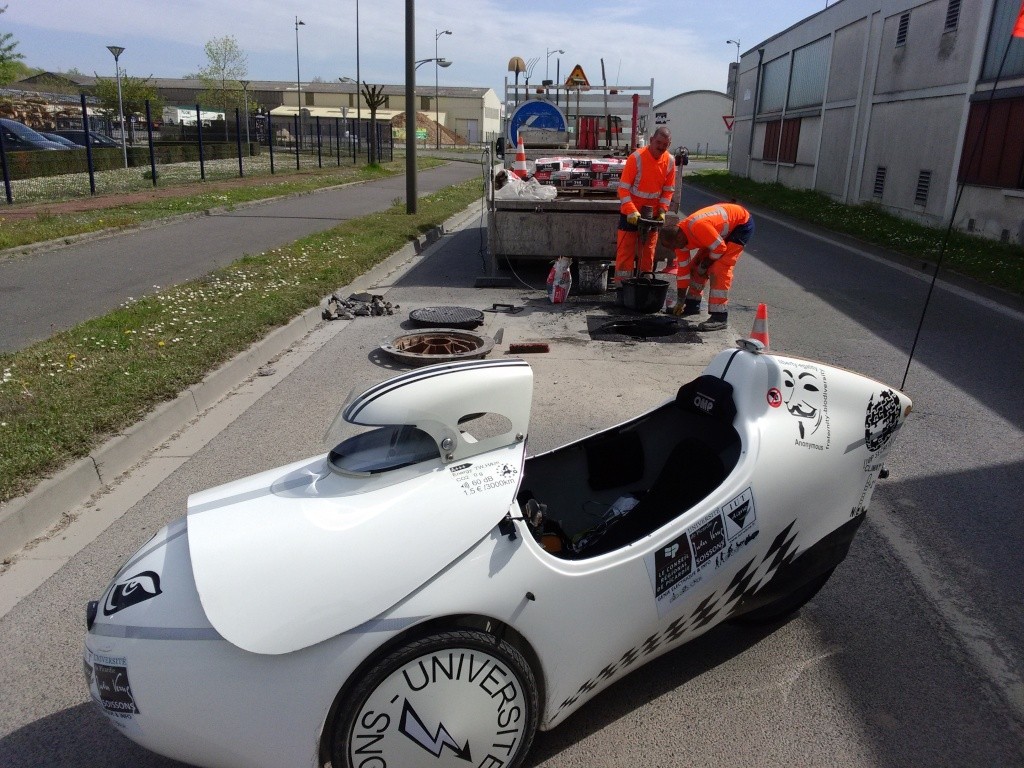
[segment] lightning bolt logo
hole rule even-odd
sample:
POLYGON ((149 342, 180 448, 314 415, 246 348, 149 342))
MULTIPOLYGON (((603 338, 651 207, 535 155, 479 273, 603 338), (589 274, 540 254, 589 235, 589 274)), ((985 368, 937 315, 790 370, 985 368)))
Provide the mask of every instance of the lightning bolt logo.
POLYGON ((421 719, 407 699, 405 698, 398 730, 438 759, 444 747, 449 747, 457 757, 468 762, 472 761, 470 752, 469 741, 461 748, 442 723, 439 723, 435 734, 431 735, 421 719))

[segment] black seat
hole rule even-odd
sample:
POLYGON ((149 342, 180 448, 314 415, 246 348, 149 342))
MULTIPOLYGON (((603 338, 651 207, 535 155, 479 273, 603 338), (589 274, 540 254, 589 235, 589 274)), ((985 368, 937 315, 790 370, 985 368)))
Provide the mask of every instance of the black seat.
POLYGON ((609 552, 636 541, 672 520, 704 499, 725 480, 728 472, 718 453, 702 439, 690 436, 682 439, 670 453, 659 475, 651 487, 629 513, 612 524, 609 531, 578 555, 583 558, 592 557, 609 552))

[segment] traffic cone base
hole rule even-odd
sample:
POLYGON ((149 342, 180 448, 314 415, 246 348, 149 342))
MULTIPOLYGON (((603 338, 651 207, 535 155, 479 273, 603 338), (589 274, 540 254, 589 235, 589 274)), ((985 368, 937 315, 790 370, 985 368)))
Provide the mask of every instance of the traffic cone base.
POLYGON ((761 342, 766 349, 769 345, 769 337, 767 323, 767 307, 765 303, 760 303, 758 306, 752 331, 749 337, 761 342))

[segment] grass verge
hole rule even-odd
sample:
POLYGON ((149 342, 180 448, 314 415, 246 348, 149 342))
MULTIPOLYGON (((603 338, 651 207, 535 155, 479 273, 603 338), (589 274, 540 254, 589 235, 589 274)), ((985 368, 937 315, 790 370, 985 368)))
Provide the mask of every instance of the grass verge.
MULTIPOLYGON (((235 164, 236 178, 204 182, 196 181, 194 176, 171 179, 168 171, 158 188, 141 185, 139 169, 107 171, 100 174, 104 194, 113 196, 136 195, 153 197, 120 204, 114 198, 109 205, 93 210, 61 211, 61 204, 82 196, 65 192, 70 185, 65 176, 33 179, 32 202, 0 210, 0 251, 107 229, 124 229, 159 219, 237 205, 279 196, 299 194, 348 183, 366 181, 403 174, 405 170, 404 159, 378 165, 339 166, 297 171, 293 168, 269 176, 269 171, 238 178, 235 164), (32 215, 24 216, 25 208, 34 210, 32 215)), ((417 166, 421 171, 445 163, 444 159, 417 158, 417 166)), ((20 189, 18 199, 24 199, 29 191, 20 189)))
MULTIPOLYGON (((947 228, 927 227, 890 214, 871 204, 852 206, 839 203, 815 191, 790 189, 780 184, 766 184, 731 175, 724 171, 702 171, 686 175, 687 180, 725 196, 781 213, 929 263, 936 263, 947 228)), ((943 259, 943 267, 1005 291, 1024 297, 1024 248, 961 232, 953 231, 950 236, 943 259)))
POLYGON ((131 300, 115 311, 18 352, 0 354, 0 503, 25 493, 41 480, 137 421, 159 403, 171 399, 219 365, 364 272, 412 240, 468 206, 481 195, 480 181, 472 180, 419 199, 417 215, 406 215, 403 203, 263 254, 247 256, 200 279, 136 300, 131 300))

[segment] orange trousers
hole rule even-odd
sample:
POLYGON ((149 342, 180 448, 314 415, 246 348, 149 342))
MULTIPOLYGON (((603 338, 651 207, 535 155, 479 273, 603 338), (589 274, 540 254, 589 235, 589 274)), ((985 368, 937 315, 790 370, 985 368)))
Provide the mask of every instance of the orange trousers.
POLYGON ((723 313, 728 311, 728 295, 732 284, 735 265, 743 251, 743 244, 728 242, 723 257, 711 262, 706 274, 701 275, 697 267, 707 255, 707 251, 703 250, 692 252, 676 250, 676 264, 679 269, 677 276, 677 290, 680 301, 695 302, 700 303, 705 285, 709 282, 708 309, 709 313, 723 313))
MULTIPOLYGON (((621 286, 623 281, 634 276, 634 264, 636 256, 636 245, 639 237, 638 233, 619 229, 617 233, 617 245, 615 271, 615 284, 621 286)), ((653 272, 658 237, 656 232, 651 232, 648 236, 646 242, 641 245, 640 272, 653 272)))

